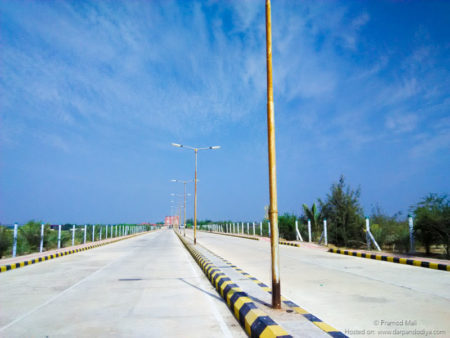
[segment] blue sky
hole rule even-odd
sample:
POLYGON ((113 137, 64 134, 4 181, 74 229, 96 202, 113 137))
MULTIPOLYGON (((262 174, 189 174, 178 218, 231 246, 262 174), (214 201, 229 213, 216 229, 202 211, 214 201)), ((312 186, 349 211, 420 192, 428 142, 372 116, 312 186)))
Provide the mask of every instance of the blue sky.
MULTIPOLYGON (((197 146, 221 145, 221 150, 199 152, 199 219, 261 220, 268 201, 264 1, 181 1, 0 1, 0 223, 23 222, 33 219, 56 223, 105 223, 159 221, 170 212, 170 193, 182 193, 183 184, 171 183, 169 179, 192 179, 194 172, 194 152, 170 146, 171 142, 197 146)), ((361 186, 361 203, 367 214, 375 204, 390 214, 401 210, 406 215, 409 207, 430 192, 449 193, 450 143, 450 1, 288 1, 274 0, 272 4, 274 89, 276 128, 279 211, 300 214, 302 202, 309 204, 326 195, 331 184, 343 173, 351 187, 361 186)), ((192 216, 193 201, 188 201, 188 216, 192 216)))

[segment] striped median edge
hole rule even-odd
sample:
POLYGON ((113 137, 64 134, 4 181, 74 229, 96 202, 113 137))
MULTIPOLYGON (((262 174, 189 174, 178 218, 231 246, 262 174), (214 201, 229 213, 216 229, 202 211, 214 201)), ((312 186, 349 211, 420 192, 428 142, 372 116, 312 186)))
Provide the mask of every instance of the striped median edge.
MULTIPOLYGON (((281 297, 282 302, 287 306, 297 313, 301 315, 323 331, 333 337, 338 338, 343 338, 348 337, 342 332, 338 330, 302 308, 292 301, 284 297, 281 297)), ((251 280, 255 283, 265 291, 269 293, 272 291, 270 287, 256 278, 245 272, 241 269, 227 260, 208 249, 204 247, 207 250, 212 254, 221 259, 228 265, 240 273, 247 278, 251 280)))
POLYGON ((357 257, 377 260, 395 263, 409 265, 426 268, 434 269, 444 271, 450 271, 450 265, 446 264, 442 264, 428 261, 416 260, 404 258, 375 254, 371 254, 355 251, 350 250, 334 249, 330 248, 328 252, 334 253, 351 256, 357 257))
POLYGON ((229 278, 223 271, 218 268, 210 261, 202 255, 175 231, 175 233, 203 271, 211 283, 226 302, 236 318, 250 337, 292 337, 279 325, 264 312, 258 308, 255 304, 242 289, 229 278))
POLYGON ((279 241, 279 244, 284 245, 296 247, 300 247, 300 244, 296 243, 281 241, 279 241))

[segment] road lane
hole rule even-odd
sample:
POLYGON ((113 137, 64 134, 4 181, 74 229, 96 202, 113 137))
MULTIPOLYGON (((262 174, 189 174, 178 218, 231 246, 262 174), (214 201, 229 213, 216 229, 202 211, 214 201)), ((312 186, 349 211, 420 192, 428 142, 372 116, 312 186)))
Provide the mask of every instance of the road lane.
POLYGON ((184 337, 188 336, 203 337, 245 337, 244 333, 226 306, 181 244, 172 231, 164 230, 113 244, 107 246, 8 272, 0 275, 0 336, 14 337, 45 336, 156 336, 184 337))
MULTIPOLYGON (((441 271, 338 255, 311 249, 280 246, 281 293, 323 320, 343 331, 372 330, 376 333, 382 330, 438 330, 432 336, 450 336, 450 272, 441 271)), ((199 232, 197 238, 200 243, 219 255, 227 259, 255 277, 270 285, 271 281, 270 270, 270 243, 263 241, 254 241, 232 237, 199 232)), ((384 336, 399 336, 393 333, 384 336)))

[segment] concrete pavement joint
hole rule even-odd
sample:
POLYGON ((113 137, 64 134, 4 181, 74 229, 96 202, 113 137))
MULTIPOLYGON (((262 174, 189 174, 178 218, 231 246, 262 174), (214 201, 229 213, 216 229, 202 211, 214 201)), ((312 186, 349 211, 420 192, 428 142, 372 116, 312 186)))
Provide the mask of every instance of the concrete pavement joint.
POLYGON ((292 337, 279 325, 274 321, 264 312, 259 309, 246 293, 225 274, 210 261, 202 255, 194 248, 181 236, 175 231, 178 237, 189 252, 199 265, 205 274, 232 311, 234 315, 250 337, 292 337))
MULTIPOLYGON (((290 308, 293 309, 296 313, 300 314, 323 331, 333 337, 338 337, 340 338, 347 337, 345 334, 324 322, 320 319, 299 306, 295 303, 285 297, 281 297, 283 303, 290 308)), ((265 291, 271 294, 271 288, 267 285, 256 278, 245 272, 241 269, 227 260, 220 256, 216 254, 204 246, 201 246, 208 251, 213 255, 219 258, 225 262, 229 266, 237 271, 247 278, 251 280, 255 283, 261 288, 265 291)))
POLYGON ((57 258, 68 255, 95 248, 109 244, 115 243, 120 241, 138 236, 149 233, 149 232, 142 233, 136 234, 121 238, 111 241, 103 243, 96 244, 77 249, 60 252, 53 254, 33 259, 19 262, 0 266, 0 273, 3 272, 9 271, 20 268, 26 266, 38 263, 57 258))
POLYGON ((426 261, 416 260, 391 256, 373 254, 369 254, 357 251, 336 249, 330 248, 329 251, 330 253, 334 253, 351 256, 376 260, 389 262, 409 265, 426 268, 434 269, 444 271, 450 271, 450 265, 426 261))

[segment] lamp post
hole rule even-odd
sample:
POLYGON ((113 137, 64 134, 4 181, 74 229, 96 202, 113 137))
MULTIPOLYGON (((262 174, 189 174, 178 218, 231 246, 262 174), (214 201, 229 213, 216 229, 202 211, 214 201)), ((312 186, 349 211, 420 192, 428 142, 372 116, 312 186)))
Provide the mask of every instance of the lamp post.
MULTIPOLYGON (((184 227, 184 236, 186 236, 186 200, 186 195, 187 197, 186 190, 186 184, 194 181, 190 180, 182 180, 172 179, 171 182, 179 182, 184 184, 184 223, 183 221, 184 227)), ((188 196, 190 195, 189 193, 188 196)))
MULTIPOLYGON (((170 194, 171 196, 182 197, 184 196, 184 218, 186 218, 185 208, 186 206, 186 196, 190 196, 190 194, 186 194, 186 187, 185 185, 184 195, 182 194, 178 194, 172 193, 170 194)), ((176 214, 178 218, 179 216, 179 220, 181 220, 181 215, 182 205, 181 203, 177 205, 176 210, 176 214)), ((180 228, 180 224, 176 224, 178 225, 178 231, 180 228)), ((178 180, 172 180, 171 181, 175 182, 178 180)), ((189 182, 188 180, 187 182, 189 182)))
POLYGON ((197 155, 199 150, 213 150, 218 149, 221 147, 219 146, 213 146, 201 148, 198 148, 184 145, 173 143, 172 142, 172 146, 194 150, 195 156, 195 174, 194 183, 195 187, 194 204, 194 246, 196 243, 196 235, 197 215, 197 155))
POLYGON ((281 304, 280 278, 279 263, 279 251, 278 242, 279 238, 278 231, 278 219, 277 196, 276 164, 275 133, 274 107, 273 94, 272 67, 272 45, 271 22, 271 7, 270 0, 266 0, 265 8, 266 12, 266 50, 267 72, 267 115, 268 137, 268 151, 269 173, 269 182, 270 200, 269 215, 271 231, 271 252, 272 274, 272 307, 276 309, 281 309, 281 304))

